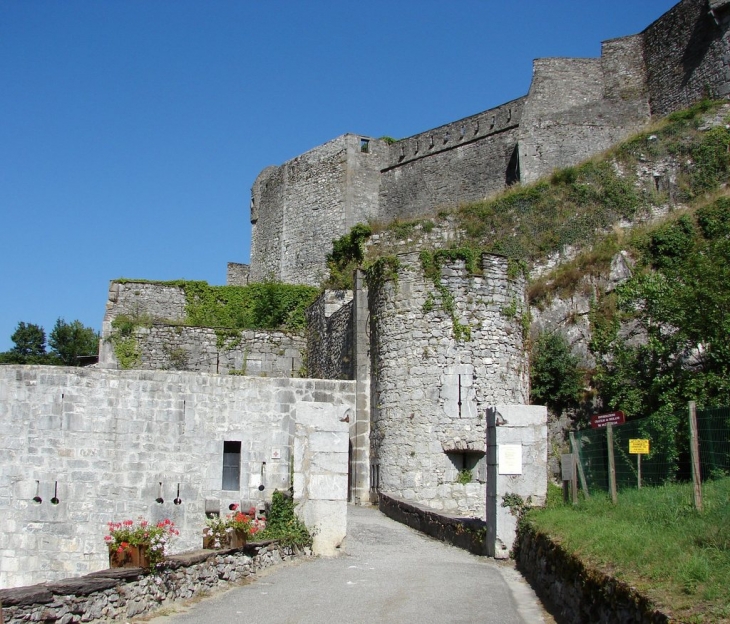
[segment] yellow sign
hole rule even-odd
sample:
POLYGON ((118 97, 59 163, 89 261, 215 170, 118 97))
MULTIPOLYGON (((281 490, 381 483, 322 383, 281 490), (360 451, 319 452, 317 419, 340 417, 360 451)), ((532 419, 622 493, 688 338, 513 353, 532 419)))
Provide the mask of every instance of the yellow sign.
POLYGON ((647 439, 629 439, 629 454, 649 454, 650 441, 647 439))

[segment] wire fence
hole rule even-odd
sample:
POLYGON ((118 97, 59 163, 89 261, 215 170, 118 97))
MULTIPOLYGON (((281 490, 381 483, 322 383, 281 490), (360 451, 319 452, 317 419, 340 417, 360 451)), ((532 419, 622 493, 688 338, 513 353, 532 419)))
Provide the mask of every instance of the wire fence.
MULTIPOLYGON (((668 416, 646 418, 612 426, 614 466, 617 489, 664 485, 669 482, 691 481, 690 426, 689 409, 668 416), (630 440, 648 440, 650 453, 641 455, 630 452, 630 440)), ((697 410, 700 474, 702 480, 712 479, 730 475, 730 407, 697 410)), ((607 428, 599 428, 575 432, 575 452, 589 492, 610 490, 609 452, 609 432, 607 428)))

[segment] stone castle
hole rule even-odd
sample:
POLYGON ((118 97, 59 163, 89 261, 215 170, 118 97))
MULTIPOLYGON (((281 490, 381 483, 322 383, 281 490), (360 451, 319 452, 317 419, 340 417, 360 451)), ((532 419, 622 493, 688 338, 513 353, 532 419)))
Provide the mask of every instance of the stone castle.
POLYGON ((605 150, 640 129, 651 119, 688 106, 703 97, 725 97, 730 91, 730 52, 727 35, 729 3, 723 0, 683 0, 639 34, 603 42, 601 58, 552 58, 535 60, 530 93, 506 104, 393 143, 367 136, 346 134, 278 166, 264 169, 253 184, 251 202, 252 237, 250 279, 319 285, 326 274, 325 257, 333 242, 356 224, 418 218, 461 203, 480 200, 518 181, 530 183, 558 168, 574 165, 605 150))
MULTIPOLYGON (((515 519, 501 504, 506 493, 543 499, 547 480, 546 408, 529 405, 529 375, 522 321, 526 307, 524 278, 511 274, 506 258, 483 254, 473 272, 462 258, 443 259, 437 280, 425 273, 417 253, 409 252, 370 284, 357 272, 353 291, 325 291, 308 310, 308 329, 303 334, 246 330, 227 342, 215 328, 185 326, 185 294, 179 285, 148 282, 111 282, 103 328, 99 368, 80 370, 6 366, 0 370, 0 420, 6 425, 9 453, 2 453, 0 506, 15 511, 0 540, 0 587, 16 586, 105 568, 104 523, 125 517, 173 518, 182 530, 180 548, 195 548, 205 513, 224 513, 232 503, 264 505, 273 489, 292 486, 304 518, 317 532, 315 550, 331 554, 346 532, 346 502, 367 503, 389 496, 441 512, 486 519, 489 554, 505 557, 512 543, 515 519), (149 321, 134 329, 135 370, 123 370, 110 342, 113 320, 122 314, 143 316, 149 321)), ((335 240, 357 223, 417 218, 463 202, 479 200, 517 182, 529 182, 606 149, 642 127, 652 118, 684 107, 708 95, 722 98, 730 92, 730 0, 683 0, 640 34, 604 42, 600 59, 537 59, 529 95, 498 107, 394 143, 361 135, 343 135, 282 165, 264 169, 254 182, 251 202, 252 248, 250 265, 230 264, 229 285, 271 280, 319 286, 326 274, 325 256, 335 240)))

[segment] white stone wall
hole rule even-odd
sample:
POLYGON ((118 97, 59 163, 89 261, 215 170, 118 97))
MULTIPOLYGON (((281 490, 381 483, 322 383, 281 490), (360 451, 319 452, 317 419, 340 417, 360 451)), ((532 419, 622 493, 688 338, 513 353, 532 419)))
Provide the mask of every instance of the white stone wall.
POLYGON ((523 405, 498 405, 488 411, 488 441, 487 468, 488 472, 487 501, 487 555, 498 558, 508 558, 516 537, 519 510, 513 506, 504 506, 503 503, 520 499, 527 505, 544 506, 547 490, 547 410, 545 406, 523 405))
MULTIPOLYGON (((182 531, 174 546, 176 552, 200 547, 206 502, 226 513, 231 503, 246 505, 269 499, 275 488, 288 489, 295 439, 306 442, 308 431, 296 428, 305 425, 312 410, 322 412, 318 427, 339 432, 340 420, 355 408, 355 381, 290 380, 156 371, 126 371, 28 366, 2 366, 0 370, 0 587, 7 588, 80 575, 109 566, 104 540, 107 522, 144 517, 153 522, 170 517, 182 531), (241 442, 240 489, 233 491, 222 491, 223 441, 241 442), (181 504, 174 505, 179 483, 181 504), (58 504, 51 504, 57 484, 58 504)), ((347 448, 338 435, 319 435, 317 479, 329 487, 310 488, 308 474, 294 476, 309 489, 308 501, 330 501, 335 509, 347 505, 340 492, 347 489, 347 448)), ((318 506, 310 505, 306 521, 318 525, 318 506)))
POLYGON ((436 291, 433 283, 424 277, 417 253, 399 255, 398 279, 370 286, 373 385, 371 453, 373 486, 390 495, 448 512, 483 517, 485 512, 484 458, 486 450, 486 408, 497 403, 526 403, 528 399, 528 373, 519 316, 525 309, 523 278, 507 279, 507 258, 487 255, 483 257, 481 275, 468 275, 461 260, 442 268, 441 280, 454 298, 458 320, 471 328, 471 340, 457 341, 454 336, 452 320, 436 300, 431 311, 425 303, 436 291), (453 461, 463 459, 465 453, 468 461, 474 462, 472 483, 457 483, 458 467, 453 461))

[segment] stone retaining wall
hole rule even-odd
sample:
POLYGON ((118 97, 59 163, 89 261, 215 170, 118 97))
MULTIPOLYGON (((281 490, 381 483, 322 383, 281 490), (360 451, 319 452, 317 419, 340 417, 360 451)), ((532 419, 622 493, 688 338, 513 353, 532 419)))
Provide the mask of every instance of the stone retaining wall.
POLYGON ((442 541, 449 543, 477 555, 486 555, 486 523, 481 519, 459 517, 436 512, 418 504, 411 503, 380 493, 379 498, 379 510, 390 518, 442 541))
POLYGON ((564 624, 582 624, 586 622, 610 622, 618 624, 663 624, 671 621, 669 617, 655 608, 647 599, 627 584, 594 569, 586 568, 580 559, 569 553, 547 536, 539 533, 528 527, 522 527, 515 545, 515 554, 518 568, 542 600, 549 604, 555 616, 564 624))
POLYGON ((255 575, 257 571, 296 557, 311 555, 310 549, 283 547, 274 542, 259 542, 246 545, 243 549, 218 551, 202 550, 171 557, 167 568, 151 575, 138 568, 125 568, 104 570, 81 577, 13 589, 0 590, 0 601, 5 624, 18 624, 22 622, 55 622, 59 624, 106 622, 140 616, 177 601, 190 599, 203 593, 237 583, 255 575))

